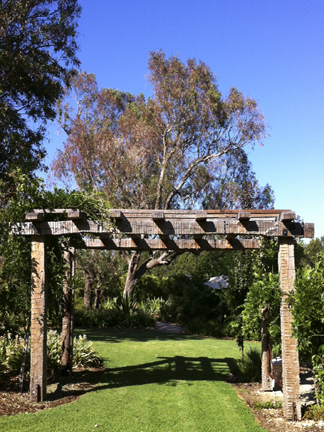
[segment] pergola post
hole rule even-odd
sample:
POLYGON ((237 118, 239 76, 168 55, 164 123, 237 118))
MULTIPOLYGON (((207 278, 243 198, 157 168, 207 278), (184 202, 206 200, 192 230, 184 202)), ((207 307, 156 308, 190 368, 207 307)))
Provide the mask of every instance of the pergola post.
POLYGON ((75 267, 75 248, 70 248, 64 251, 65 273, 63 288, 62 327, 62 351, 61 364, 63 371, 71 373, 73 364, 73 347, 74 325, 73 319, 74 313, 74 290, 70 283, 71 277, 74 277, 75 267))
POLYGON ((285 417, 289 420, 301 420, 301 404, 299 399, 300 391, 299 368, 299 359, 297 345, 297 339, 291 335, 293 317, 290 308, 286 300, 288 293, 294 289, 295 271, 294 244, 294 239, 287 237, 279 237, 279 257, 278 255, 280 278, 280 285, 282 292, 281 308, 280 312, 281 316, 282 361, 283 393, 283 407, 285 417))
POLYGON ((44 401, 46 397, 47 371, 47 298, 46 275, 46 245, 44 236, 32 236, 31 241, 32 278, 31 295, 31 355, 30 378, 30 401, 44 401))

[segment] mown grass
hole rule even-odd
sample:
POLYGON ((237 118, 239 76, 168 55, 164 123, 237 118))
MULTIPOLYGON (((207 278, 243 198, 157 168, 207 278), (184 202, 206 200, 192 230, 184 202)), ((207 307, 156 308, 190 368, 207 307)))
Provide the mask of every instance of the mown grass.
POLYGON ((33 414, 21 414, 0 419, 0 431, 89 431, 95 429, 113 432, 172 432, 247 431, 251 432, 264 430, 255 421, 249 410, 237 396, 234 389, 225 381, 229 372, 235 368, 234 359, 240 357, 240 352, 237 348, 235 342, 184 335, 163 334, 151 331, 106 329, 82 331, 87 334, 89 339, 93 340, 97 354, 104 359, 108 371, 101 377, 99 386, 73 403, 33 414))

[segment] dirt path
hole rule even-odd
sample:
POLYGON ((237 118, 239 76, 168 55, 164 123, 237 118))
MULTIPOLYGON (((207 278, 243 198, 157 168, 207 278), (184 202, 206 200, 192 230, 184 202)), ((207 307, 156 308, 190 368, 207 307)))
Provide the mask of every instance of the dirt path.
POLYGON ((160 322, 156 322, 154 329, 156 331, 164 332, 167 333, 184 334, 185 332, 185 330, 179 325, 171 323, 160 322))

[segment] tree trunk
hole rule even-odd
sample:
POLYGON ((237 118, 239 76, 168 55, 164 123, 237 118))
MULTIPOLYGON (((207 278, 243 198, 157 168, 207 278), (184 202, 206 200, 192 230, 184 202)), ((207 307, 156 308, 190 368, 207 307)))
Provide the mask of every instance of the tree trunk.
POLYGON ((164 251, 159 257, 155 258, 153 257, 145 262, 139 267, 140 260, 141 256, 141 252, 134 252, 128 260, 129 263, 127 276, 124 289, 123 295, 124 297, 128 296, 129 299, 132 299, 134 294, 134 289, 137 283, 141 277, 145 274, 147 270, 151 269, 157 266, 170 264, 177 256, 184 252, 164 251))
POLYGON ((268 317, 269 313, 269 308, 262 309, 262 368, 261 372, 262 380, 262 391, 273 391, 273 380, 271 376, 271 363, 272 359, 270 334, 269 333, 268 317))
POLYGON ((74 307, 74 290, 71 284, 71 279, 74 274, 74 249, 70 248, 64 252, 64 257, 66 265, 64 285, 63 288, 63 301, 62 308, 63 312, 62 323, 62 352, 61 363, 62 371, 65 372, 72 373, 73 359, 73 333, 74 327, 73 323, 74 307))
POLYGON ((27 327, 25 327, 24 345, 22 359, 20 371, 20 392, 23 393, 24 382, 25 374, 26 363, 28 347, 29 343, 30 333, 30 322, 28 322, 27 327))
POLYGON ((129 300, 133 298, 134 289, 138 281, 142 275, 138 277, 138 268, 141 256, 141 252, 134 252, 129 260, 128 271, 123 294, 124 298, 128 296, 129 300))
POLYGON ((91 308, 91 297, 93 284, 93 280, 92 276, 88 271, 84 271, 85 279, 84 301, 84 305, 86 310, 90 310, 91 308))
POLYGON ((103 291, 100 287, 96 287, 98 288, 95 288, 94 308, 96 309, 100 309, 102 304, 103 298, 103 291))

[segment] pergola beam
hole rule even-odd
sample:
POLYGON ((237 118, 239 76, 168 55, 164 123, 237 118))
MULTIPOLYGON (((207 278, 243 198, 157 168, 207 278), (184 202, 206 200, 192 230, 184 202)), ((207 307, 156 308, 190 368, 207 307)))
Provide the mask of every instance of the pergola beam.
POLYGON ((40 223, 29 222, 19 223, 12 226, 13 233, 19 235, 52 235, 56 236, 78 234, 88 234, 115 233, 123 234, 127 235, 142 234, 150 236, 156 235, 175 236, 206 235, 245 235, 275 237, 299 237, 314 238, 314 224, 303 224, 300 222, 284 222, 269 220, 260 220, 253 218, 242 223, 236 219, 227 219, 209 218, 205 221, 197 222, 196 220, 188 219, 179 220, 171 219, 161 220, 157 223, 152 220, 138 218, 116 221, 115 226, 108 224, 91 220, 85 220, 81 219, 77 220, 38 222, 40 223))

